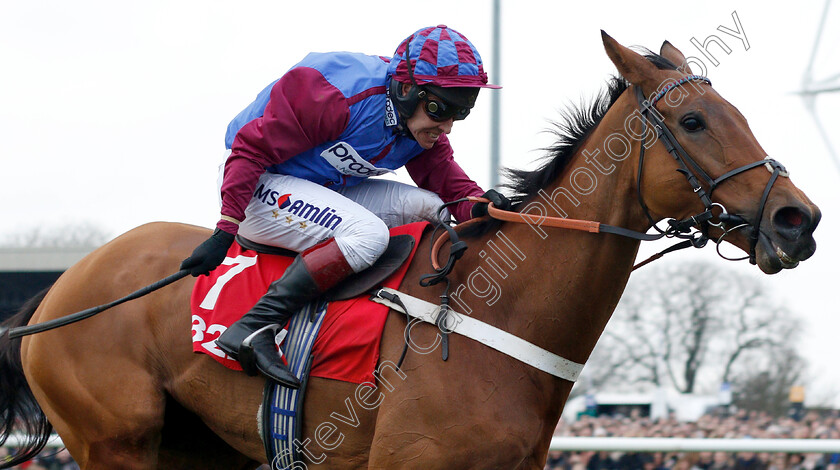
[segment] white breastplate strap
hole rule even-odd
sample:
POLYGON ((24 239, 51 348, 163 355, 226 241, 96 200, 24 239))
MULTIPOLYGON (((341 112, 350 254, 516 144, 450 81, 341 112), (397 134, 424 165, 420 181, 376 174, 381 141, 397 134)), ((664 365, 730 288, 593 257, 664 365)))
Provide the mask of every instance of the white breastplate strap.
MULTIPOLYGON (((460 320, 450 331, 477 341, 540 370, 560 378, 573 382, 577 380, 582 369, 583 365, 564 358, 493 326, 470 317, 450 310, 449 314, 460 320)), ((375 296, 370 300, 387 306, 395 310, 429 323, 437 325, 437 317, 440 311, 439 306, 389 288, 382 288, 381 290, 398 296, 409 312, 405 312, 401 306, 381 297, 375 296)), ((451 326, 454 321, 447 321, 447 327, 451 326)))

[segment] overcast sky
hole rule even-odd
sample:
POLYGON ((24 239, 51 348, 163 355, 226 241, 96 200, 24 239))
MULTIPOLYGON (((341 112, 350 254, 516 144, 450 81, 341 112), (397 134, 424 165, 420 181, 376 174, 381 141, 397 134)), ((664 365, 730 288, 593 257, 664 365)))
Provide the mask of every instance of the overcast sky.
MULTIPOLYGON (((169 220, 211 227, 217 219, 216 168, 222 157, 224 132, 228 122, 262 89, 310 51, 348 50, 390 56, 400 41, 420 27, 444 23, 462 32, 474 42, 491 71, 491 1, 434 1, 410 3, 359 1, 174 1, 116 2, 108 0, 4 2, 0 10, 0 137, 4 144, 0 174, 0 237, 32 228, 91 222, 116 235, 148 221, 169 220)), ((836 264, 840 259, 840 249, 836 245, 840 204, 840 165, 833 162, 798 95, 823 9, 823 2, 670 2, 565 2, 516 0, 502 5, 502 74, 490 80, 505 87, 499 91, 484 90, 470 119, 456 124, 451 137, 459 163, 485 188, 489 182, 490 93, 500 93, 502 106, 502 164, 530 169, 552 137, 543 132, 567 104, 591 98, 615 70, 603 51, 599 30, 603 29, 625 45, 641 45, 656 50, 665 38, 689 55, 704 58, 690 42, 718 34, 732 52, 712 48, 718 66, 705 59, 714 88, 743 112, 763 147, 791 171, 793 181, 823 209, 816 256, 795 270, 768 277, 746 263, 729 263, 715 257, 713 248, 670 258, 700 258, 762 278, 780 300, 801 316, 806 333, 800 351, 813 363, 810 372, 822 394, 840 390, 840 368, 836 367, 840 322, 836 264), (735 29, 734 10, 749 44, 717 30, 718 26, 735 29)), ((840 4, 829 10, 824 38, 813 69, 816 78, 840 74, 840 4)), ((840 151, 839 95, 817 99, 817 110, 840 151)), ((663 246, 644 245, 640 258, 663 246)))

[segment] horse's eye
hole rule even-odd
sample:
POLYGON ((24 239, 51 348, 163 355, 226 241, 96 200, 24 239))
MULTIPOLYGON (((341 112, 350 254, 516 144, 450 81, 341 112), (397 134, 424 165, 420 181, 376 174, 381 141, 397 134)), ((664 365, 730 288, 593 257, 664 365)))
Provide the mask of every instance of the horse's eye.
POLYGON ((705 128, 703 121, 698 118, 694 116, 687 116, 680 122, 683 128, 690 132, 694 132, 699 131, 705 128))

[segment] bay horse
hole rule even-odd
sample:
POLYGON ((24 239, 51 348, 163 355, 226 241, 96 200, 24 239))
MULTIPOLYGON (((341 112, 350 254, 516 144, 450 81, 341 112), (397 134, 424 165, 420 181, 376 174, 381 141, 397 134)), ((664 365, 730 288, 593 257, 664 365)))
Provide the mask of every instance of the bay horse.
MULTIPOLYGON (((545 165, 536 171, 511 171, 511 187, 518 212, 535 216, 526 223, 488 221, 461 231, 469 248, 449 275, 454 309, 495 326, 574 362, 585 363, 617 304, 630 275, 640 240, 621 236, 548 228, 540 223, 547 215, 591 220, 639 232, 649 231, 653 223, 670 217, 701 227, 709 239, 723 238, 748 253, 762 271, 772 274, 808 258, 816 251, 813 235, 821 212, 774 162, 764 163, 766 155, 737 109, 719 95, 704 78, 691 75, 682 53, 666 41, 658 54, 634 52, 602 32, 605 51, 620 73, 591 108, 579 110, 561 131, 545 165), (654 131, 653 113, 693 164, 687 166, 654 131)), ((257 423, 265 380, 230 370, 191 350, 189 298, 194 281, 190 277, 82 322, 17 340, 2 339, 0 400, 4 438, 17 426, 32 433, 35 441, 5 467, 33 456, 53 426, 82 469, 247 469, 266 461, 257 423)), ((412 348, 400 369, 386 369, 373 390, 376 406, 361 406, 357 385, 313 378, 306 392, 300 468, 543 468, 552 434, 574 383, 552 376, 469 339, 452 334, 448 361, 412 348)), ((208 229, 172 223, 152 223, 135 229, 111 241, 68 269, 46 293, 33 300, 5 325, 16 326, 43 322, 110 301, 169 274, 208 236, 208 229)), ((445 286, 420 287, 418 280, 433 270, 429 258, 417 255, 410 266, 400 291, 436 303, 445 286)), ((396 362, 405 344, 406 317, 392 310, 385 327, 380 362, 396 362)), ((424 323, 411 329, 411 342, 432 350, 440 331, 424 323)), ((418 253, 429 253, 429 235, 420 242, 418 253)))

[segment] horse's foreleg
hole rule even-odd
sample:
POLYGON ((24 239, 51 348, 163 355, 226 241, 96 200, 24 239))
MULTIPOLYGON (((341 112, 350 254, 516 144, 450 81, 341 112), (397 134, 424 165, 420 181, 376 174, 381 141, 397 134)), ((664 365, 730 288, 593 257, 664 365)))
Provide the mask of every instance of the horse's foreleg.
MULTIPOLYGON (((439 330, 431 325, 418 325, 409 332, 413 347, 406 356, 401 376, 393 369, 387 370, 381 361, 382 378, 390 381, 395 388, 386 394, 380 406, 370 452, 370 469, 487 469, 542 469, 545 461, 537 450, 541 433, 531 417, 535 412, 527 403, 541 400, 539 395, 527 396, 518 385, 527 374, 525 367, 514 360, 488 350, 486 346, 461 336, 453 335, 449 338, 451 354, 446 362, 442 361, 439 346, 433 348, 439 330)), ((383 357, 397 357, 404 340, 405 323, 401 318, 392 316, 386 325, 386 334, 383 340, 383 357)))
POLYGON ((365 385, 311 377, 308 388, 305 402, 303 435, 297 445, 302 461, 308 468, 349 469, 366 468, 377 412, 375 405, 380 392, 365 385))

